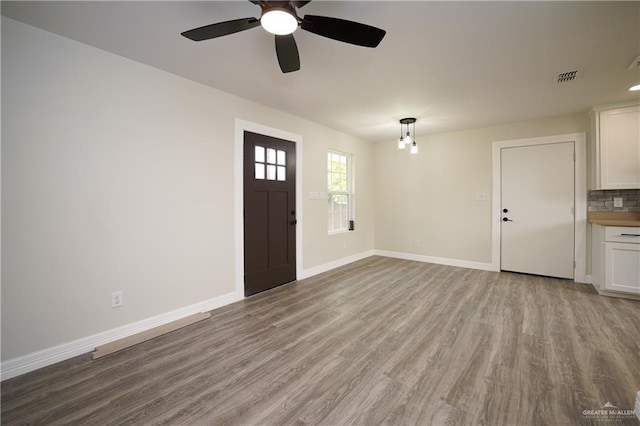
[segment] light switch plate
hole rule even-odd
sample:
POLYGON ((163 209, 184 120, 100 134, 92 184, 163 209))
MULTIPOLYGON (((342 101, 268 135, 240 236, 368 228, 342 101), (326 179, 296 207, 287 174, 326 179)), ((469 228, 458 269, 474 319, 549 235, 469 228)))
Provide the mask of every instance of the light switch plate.
POLYGON ((485 193, 482 193, 480 192, 475 194, 475 200, 478 201, 484 201, 486 200, 485 193))
POLYGON ((623 198, 621 197, 614 197, 614 201, 613 206, 616 207, 620 208, 623 207, 623 198))

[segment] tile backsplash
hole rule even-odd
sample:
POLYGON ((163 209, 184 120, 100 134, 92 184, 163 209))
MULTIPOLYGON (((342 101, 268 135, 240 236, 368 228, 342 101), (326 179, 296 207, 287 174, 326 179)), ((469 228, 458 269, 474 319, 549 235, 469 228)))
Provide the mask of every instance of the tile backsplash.
POLYGON ((630 212, 640 212, 640 189, 631 189, 627 190, 595 190, 589 191, 588 200, 588 211, 630 212), (623 207, 614 207, 614 198, 618 198, 622 198, 623 203, 623 207))

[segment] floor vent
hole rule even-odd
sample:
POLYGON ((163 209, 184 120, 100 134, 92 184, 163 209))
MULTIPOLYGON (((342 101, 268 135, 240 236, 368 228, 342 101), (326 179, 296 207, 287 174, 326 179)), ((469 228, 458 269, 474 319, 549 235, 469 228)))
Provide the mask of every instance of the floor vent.
POLYGON ((571 70, 573 71, 568 71, 559 73, 557 76, 557 82, 559 83, 563 83, 572 81, 579 77, 580 73, 580 70, 571 70))

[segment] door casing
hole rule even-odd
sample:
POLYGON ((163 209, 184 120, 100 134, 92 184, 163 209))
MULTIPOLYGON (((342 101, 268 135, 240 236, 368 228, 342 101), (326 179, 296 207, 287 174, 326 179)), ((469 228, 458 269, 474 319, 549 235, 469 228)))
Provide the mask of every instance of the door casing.
POLYGON ((492 247, 492 270, 500 271, 501 217, 501 148, 549 144, 567 142, 574 142, 576 155, 575 164, 575 202, 574 257, 576 264, 574 271, 574 281, 588 284, 589 280, 586 274, 587 252, 587 196, 586 161, 586 133, 575 133, 552 136, 493 142, 492 149, 492 247))
POLYGON ((233 210, 234 218, 235 253, 235 293, 238 298, 244 298, 244 221, 243 217, 244 201, 244 180, 243 176, 244 164, 243 160, 244 132, 247 131, 290 141, 296 143, 296 217, 298 225, 296 236, 296 276, 300 279, 303 275, 303 221, 302 172, 303 168, 302 159, 302 136, 293 133, 240 119, 236 119, 234 137, 234 206, 233 210))

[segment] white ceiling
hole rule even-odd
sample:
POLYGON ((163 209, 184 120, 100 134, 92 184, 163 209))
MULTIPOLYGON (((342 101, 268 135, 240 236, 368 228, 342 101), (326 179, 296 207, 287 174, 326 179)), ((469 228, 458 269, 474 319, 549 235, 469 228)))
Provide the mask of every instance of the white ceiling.
POLYGON ((250 16, 259 17, 259 7, 244 0, 230 1, 56 2, 2 2, 2 14, 12 18, 222 90, 291 113, 374 142, 395 140, 399 133, 398 119, 408 116, 418 117, 417 135, 450 131, 585 111, 593 105, 640 98, 638 92, 631 93, 625 89, 640 82, 640 69, 626 69, 640 51, 640 2, 489 2, 311 1, 298 14, 326 15, 365 23, 387 30, 387 35, 376 49, 358 47, 328 39, 298 29, 295 34, 301 58, 301 71, 282 75, 277 63, 272 36, 259 27, 213 40, 194 42, 179 35, 183 31, 211 23, 250 16), (582 74, 578 80, 561 85, 555 82, 556 73, 581 68, 582 74))

